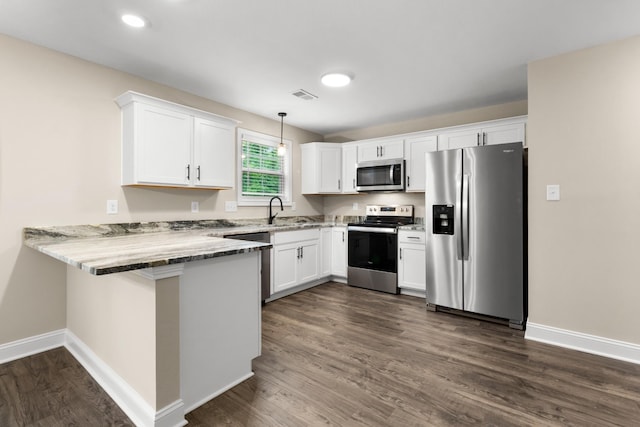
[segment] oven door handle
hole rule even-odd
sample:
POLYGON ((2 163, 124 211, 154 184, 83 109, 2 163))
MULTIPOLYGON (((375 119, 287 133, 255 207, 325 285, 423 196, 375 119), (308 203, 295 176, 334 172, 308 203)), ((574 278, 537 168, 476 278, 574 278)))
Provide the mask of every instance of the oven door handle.
POLYGON ((373 227, 353 226, 349 226, 347 231, 356 231, 376 233, 397 234, 397 229, 395 228, 381 227, 373 227))

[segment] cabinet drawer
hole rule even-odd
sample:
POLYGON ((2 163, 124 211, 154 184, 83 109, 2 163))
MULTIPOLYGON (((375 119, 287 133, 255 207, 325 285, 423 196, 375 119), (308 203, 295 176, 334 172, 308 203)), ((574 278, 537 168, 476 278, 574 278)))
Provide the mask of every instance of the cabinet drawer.
POLYGON ((398 234, 399 242, 402 243, 409 243, 420 244, 424 245, 426 240, 426 233, 422 231, 406 231, 400 230, 398 234))
POLYGON ((302 241, 307 240, 312 240, 320 238, 320 228, 312 228, 314 229, 298 230, 278 232, 275 232, 273 238, 273 244, 276 245, 302 241))

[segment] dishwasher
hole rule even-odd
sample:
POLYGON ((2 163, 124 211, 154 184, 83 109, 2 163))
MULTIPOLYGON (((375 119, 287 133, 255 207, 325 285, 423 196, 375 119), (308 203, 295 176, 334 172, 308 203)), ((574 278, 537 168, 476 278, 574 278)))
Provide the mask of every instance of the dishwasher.
MULTIPOLYGON (((271 249, 267 250, 261 250, 261 299, 263 304, 271 295, 270 267, 271 249)), ((270 238, 270 232, 254 232, 256 233, 232 234, 222 236, 226 238, 234 239, 264 243, 271 243, 270 238)))

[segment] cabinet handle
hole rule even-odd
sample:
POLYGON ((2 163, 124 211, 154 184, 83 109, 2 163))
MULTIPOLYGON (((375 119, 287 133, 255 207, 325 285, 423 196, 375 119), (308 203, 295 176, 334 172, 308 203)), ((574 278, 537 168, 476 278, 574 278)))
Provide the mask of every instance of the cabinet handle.
POLYGON ((345 239, 344 241, 345 238, 345 234, 343 230, 342 232, 342 241, 344 244, 345 239))
POLYGON ((297 249, 296 247, 297 255, 297 259, 300 259, 300 247, 298 247, 297 249))
POLYGON ((198 165, 197 170, 197 179, 199 182, 201 178, 200 173, 200 165, 198 165))
POLYGON ((407 187, 410 187, 410 176, 407 176, 407 187))
POLYGON ((486 145, 487 143, 487 137, 486 132, 483 132, 483 145, 486 145))
POLYGON ((187 165, 187 179, 189 182, 190 178, 190 165, 187 165))
POLYGON ((402 259, 402 248, 400 248, 399 251, 399 259, 402 259))
POLYGON ((380 156, 383 157, 384 155, 384 146, 380 146, 380 156))
POLYGON ((480 134, 478 131, 477 136, 477 146, 481 145, 480 142, 480 134))
POLYGON ((303 247, 300 248, 301 258, 305 257, 304 256, 303 247))
POLYGON ((341 181, 342 180, 338 179, 338 190, 341 190, 341 181))
POLYGON ((380 147, 378 145, 376 148, 377 152, 376 150, 376 157, 379 157, 380 156, 379 149, 380 151, 380 147))
POLYGON ((421 237, 413 236, 409 236, 406 238, 413 240, 419 240, 420 238, 421 237))
POLYGON ((353 189, 355 189, 356 185, 355 186, 355 181, 356 181, 354 177, 353 179, 353 189))

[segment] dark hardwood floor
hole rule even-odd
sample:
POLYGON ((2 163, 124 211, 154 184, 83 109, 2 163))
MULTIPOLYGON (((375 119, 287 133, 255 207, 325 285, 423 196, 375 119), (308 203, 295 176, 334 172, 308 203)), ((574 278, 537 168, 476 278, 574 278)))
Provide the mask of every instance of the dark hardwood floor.
MULTIPOLYGON (((318 425, 365 426, 513 425, 640 426, 640 366, 525 340, 522 333, 500 325, 443 313, 427 312, 422 299, 380 293, 329 283, 267 304, 263 309, 263 355, 254 361, 255 376, 187 415, 190 426, 314 426, 318 425)), ((131 425, 126 417, 65 349, 60 348, 0 366, 0 426, 131 425)))

